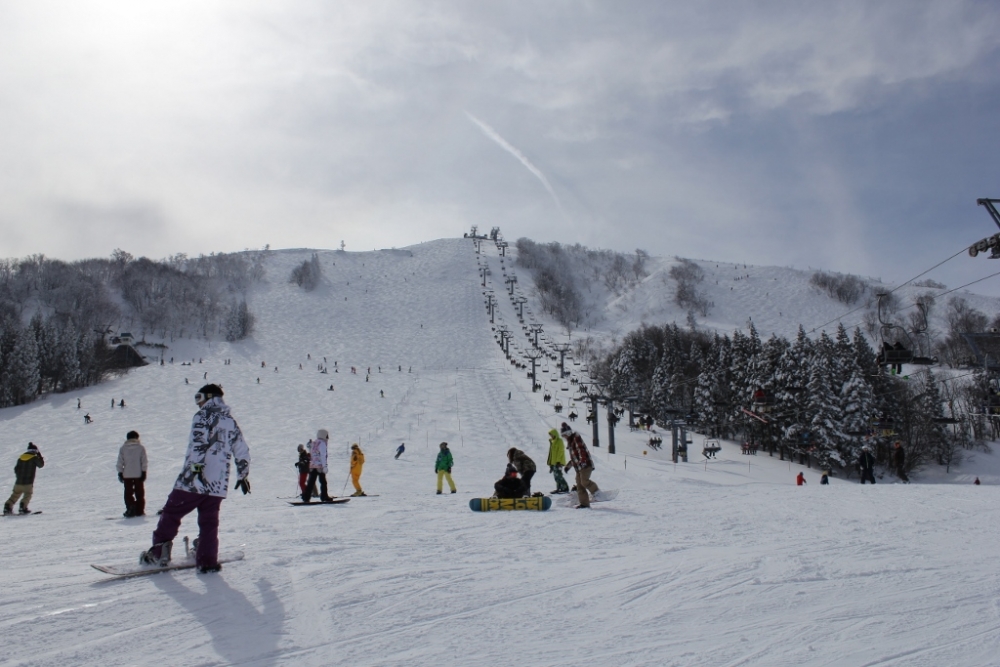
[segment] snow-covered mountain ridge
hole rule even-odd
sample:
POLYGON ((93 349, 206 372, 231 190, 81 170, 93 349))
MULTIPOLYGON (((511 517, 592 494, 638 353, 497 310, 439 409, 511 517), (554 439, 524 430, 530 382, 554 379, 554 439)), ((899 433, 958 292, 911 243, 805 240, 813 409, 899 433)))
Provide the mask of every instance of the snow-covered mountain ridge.
MULTIPOLYGON (((398 251, 365 253, 319 252, 324 281, 307 293, 286 279, 313 251, 280 251, 268 258, 266 281, 252 288, 247 298, 258 319, 254 336, 240 343, 170 340, 163 359, 117 380, 0 411, 4 433, 0 459, 11 465, 28 441, 36 442, 47 460, 35 483, 34 516, 1 519, 0 627, 6 640, 0 665, 429 665, 452 664, 730 665, 991 664, 997 649, 997 605, 991 558, 1000 541, 988 527, 999 510, 993 457, 979 453, 941 484, 880 484, 864 487, 838 479, 820 487, 817 472, 766 456, 743 456, 737 443, 723 442, 717 460, 701 458, 702 436, 695 435, 690 463, 671 464, 667 453, 647 447, 648 434, 618 426, 615 455, 608 454, 604 429, 594 478, 601 487, 622 489, 617 499, 584 512, 558 501, 550 512, 472 513, 467 500, 490 494, 511 446, 525 450, 540 466, 533 488, 549 491, 546 432, 563 421, 576 393, 571 382, 547 381, 566 408, 558 414, 499 350, 492 329, 507 326, 520 350, 529 347, 502 277, 512 262, 486 243, 480 256, 465 239, 434 241, 398 251), (156 516, 125 520, 113 463, 127 431, 135 428, 149 451, 148 512, 162 504, 180 469, 198 386, 218 381, 251 448, 252 495, 232 494, 222 508, 221 547, 243 549, 248 557, 213 576, 182 572, 107 583, 87 563, 131 560, 148 545, 156 516), (359 442, 368 457, 361 484, 378 498, 354 499, 342 506, 292 508, 283 499, 296 493, 295 448, 320 428, 331 431, 331 489, 340 496, 347 484, 349 444, 359 442), (441 440, 452 444, 459 494, 434 494, 433 458, 441 440), (499 297, 492 326, 484 302, 481 265, 487 265, 486 288, 499 297), (398 461, 392 457, 401 441, 407 450, 398 461), (793 485, 801 469, 809 485, 793 485)), ((585 334, 613 337, 648 317, 641 297, 657 280, 653 271, 621 318, 585 334)), ((845 309, 825 295, 814 295, 809 305, 789 306, 828 320, 845 309)), ((720 328, 741 326, 745 312, 724 310, 725 285, 720 272, 716 306, 720 328)), ((761 281, 753 320, 764 319, 776 292, 761 281)), ((559 328, 526 303, 552 344, 565 340, 559 328)), ((196 535, 195 517, 187 517, 181 534, 196 535)), ((555 363, 541 360, 551 378, 555 363)))

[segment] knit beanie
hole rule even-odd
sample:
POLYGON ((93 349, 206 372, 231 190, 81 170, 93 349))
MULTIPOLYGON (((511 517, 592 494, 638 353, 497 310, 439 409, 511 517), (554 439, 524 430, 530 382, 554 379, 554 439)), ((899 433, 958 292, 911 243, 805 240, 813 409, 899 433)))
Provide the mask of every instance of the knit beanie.
POLYGON ((224 393, 221 387, 215 384, 208 384, 199 389, 199 393, 203 394, 207 399, 215 397, 220 397, 224 395, 224 393))

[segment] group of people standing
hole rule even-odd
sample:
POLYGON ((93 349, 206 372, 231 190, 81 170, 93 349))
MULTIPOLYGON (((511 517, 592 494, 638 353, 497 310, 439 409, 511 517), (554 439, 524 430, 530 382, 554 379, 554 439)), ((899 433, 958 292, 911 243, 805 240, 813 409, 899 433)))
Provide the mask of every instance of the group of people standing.
MULTIPOLYGON (((547 463, 550 472, 553 476, 557 487, 551 494, 565 494, 571 491, 563 473, 573 468, 576 473, 576 484, 574 488, 578 495, 579 503, 576 508, 589 508, 592 495, 599 491, 597 484, 590 479, 594 469, 594 463, 581 436, 570 427, 567 423, 563 422, 559 430, 553 429, 549 431, 549 447, 547 463)), ((494 485, 496 498, 514 498, 532 495, 531 488, 531 481, 536 471, 536 463, 522 451, 516 448, 510 448, 507 453, 508 464, 503 478, 494 485)))
MULTIPOLYGON (((318 496, 322 502, 329 502, 334 498, 329 495, 328 482, 326 476, 329 470, 328 463, 329 432, 325 429, 319 429, 316 437, 305 445, 298 445, 299 458, 296 467, 299 473, 299 486, 303 502, 309 503, 313 497, 318 496), (317 494, 316 485, 319 481, 319 493, 317 494)), ((351 445, 350 475, 355 491, 351 497, 365 496, 360 481, 365 460, 364 454, 357 443, 351 445)))

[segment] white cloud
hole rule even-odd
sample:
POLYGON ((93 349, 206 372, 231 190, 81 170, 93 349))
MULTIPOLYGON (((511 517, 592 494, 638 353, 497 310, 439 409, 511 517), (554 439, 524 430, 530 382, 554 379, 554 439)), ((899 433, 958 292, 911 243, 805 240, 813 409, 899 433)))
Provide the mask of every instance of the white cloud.
MULTIPOLYGON (((121 244, 98 223, 94 212, 155 211, 133 223, 131 253, 158 255, 263 246, 394 246, 464 231, 468 224, 501 224, 509 234, 663 253, 776 262, 818 258, 802 239, 835 232, 818 257, 868 268, 881 261, 851 250, 880 236, 895 221, 881 219, 858 176, 872 163, 930 152, 914 142, 933 142, 959 163, 977 164, 945 118, 923 110, 943 108, 958 86, 983 99, 981 110, 970 104, 970 132, 993 128, 985 142, 997 140, 990 101, 998 97, 998 71, 986 65, 1000 48, 1000 15, 986 2, 727 3, 534 3, 404 2, 336 3, 180 2, 165 6, 100 2, 42 2, 0 4, 0 255, 46 254, 70 258, 106 254, 121 244), (883 140, 901 116, 918 124, 906 139, 883 140), (845 132, 870 133, 871 141, 842 156, 845 132), (496 146, 470 131, 470 117, 496 146), (61 224, 79 228, 60 235, 61 224)), ((913 169, 905 177, 893 169, 877 175, 889 189, 940 187, 940 174, 913 169)))

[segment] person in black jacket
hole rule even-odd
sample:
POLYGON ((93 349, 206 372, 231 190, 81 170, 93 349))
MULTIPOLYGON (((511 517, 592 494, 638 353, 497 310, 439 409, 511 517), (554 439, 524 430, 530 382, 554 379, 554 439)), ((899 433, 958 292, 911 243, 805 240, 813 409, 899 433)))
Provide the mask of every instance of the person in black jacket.
POLYGON ((536 471, 536 463, 522 451, 516 448, 510 448, 507 453, 508 461, 520 475, 523 488, 523 495, 527 496, 531 496, 531 480, 536 471))
POLYGON ((869 446, 864 446, 859 457, 858 465, 861 476, 861 484, 864 484, 866 480, 875 485, 875 480, 873 470, 875 461, 869 446))
POLYGON ((897 476, 904 482, 910 482, 905 471, 905 450, 903 449, 901 441, 897 441, 894 443, 893 456, 893 462, 896 468, 897 476))
POLYGON ((295 465, 299 474, 299 484, 300 492, 304 494, 309 473, 311 456, 309 452, 303 444, 298 444, 298 461, 295 465))
POLYGON ((20 506, 19 510, 21 514, 30 514, 28 506, 33 494, 33 486, 36 469, 44 466, 44 460, 35 444, 29 442, 26 452, 19 457, 14 469, 16 478, 12 493, 4 505, 3 514, 13 514, 13 504, 20 499, 20 506))
POLYGON ((518 473, 514 465, 508 462, 504 477, 495 483, 494 487, 495 491, 495 497, 500 498, 522 498, 525 494, 525 487, 522 480, 518 477, 518 473))

